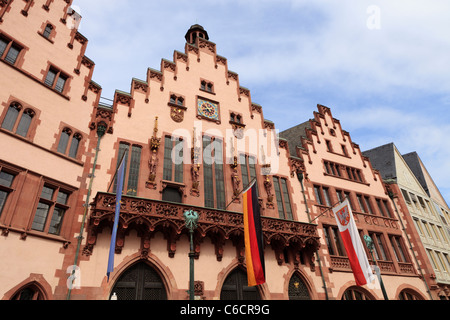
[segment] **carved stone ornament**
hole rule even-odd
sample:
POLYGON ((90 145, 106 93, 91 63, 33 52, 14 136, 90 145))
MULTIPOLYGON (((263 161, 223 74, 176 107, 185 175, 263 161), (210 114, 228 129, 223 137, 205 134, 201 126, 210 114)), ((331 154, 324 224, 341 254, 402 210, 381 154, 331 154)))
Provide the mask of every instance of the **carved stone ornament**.
POLYGON ((184 121, 184 118, 185 108, 178 107, 172 106, 171 109, 170 115, 173 121, 180 123, 184 121))
MULTIPOLYGON (((149 199, 137 199, 135 197, 123 196, 120 206, 120 214, 118 238, 116 244, 117 252, 121 252, 127 235, 132 228, 140 230, 141 243, 140 254, 145 257, 150 250, 151 240, 155 232, 163 232, 166 240, 169 257, 173 258, 176 253, 177 242, 181 234, 187 229, 185 212, 189 212, 188 218, 199 217, 196 222, 195 251, 198 257, 201 250, 200 241, 206 237, 213 239, 217 258, 219 262, 223 258, 224 243, 226 239, 231 239, 235 247, 238 259, 243 261, 243 249, 244 238, 243 215, 239 213, 205 208, 195 208, 182 204, 164 203, 160 201, 149 199)), ((284 247, 296 246, 300 249, 312 253, 320 247, 320 238, 318 234, 316 225, 294 221, 262 217, 261 221, 265 244, 273 244, 280 253, 284 247)), ((87 227, 87 242, 83 250, 83 254, 88 256, 92 255, 98 236, 102 231, 104 227, 112 227, 115 211, 116 195, 99 192, 91 204, 91 212, 87 227)))
POLYGON ((157 138, 158 126, 158 117, 156 117, 155 120, 155 125, 153 137, 150 140, 150 146, 151 154, 149 162, 149 169, 150 171, 148 180, 146 183, 146 188, 151 189, 156 189, 157 186, 156 181, 156 173, 159 162, 157 154, 160 146, 161 139, 157 138))

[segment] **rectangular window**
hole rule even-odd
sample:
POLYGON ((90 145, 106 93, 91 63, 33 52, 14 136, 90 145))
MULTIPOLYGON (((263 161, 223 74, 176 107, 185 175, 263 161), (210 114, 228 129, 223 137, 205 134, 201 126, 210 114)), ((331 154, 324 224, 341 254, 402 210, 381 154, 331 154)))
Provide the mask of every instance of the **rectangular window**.
POLYGON ((315 185, 314 188, 315 195, 318 203, 320 205, 328 206, 331 207, 331 203, 329 195, 329 190, 328 188, 315 185))
POLYGON ((223 144, 221 140, 217 139, 212 139, 211 137, 203 136, 203 158, 204 180, 205 203, 205 207, 223 209, 225 209, 225 193, 223 169, 223 144))
POLYGON ((400 236, 391 236, 390 238, 392 247, 395 255, 398 262, 408 262, 406 256, 403 244, 403 242, 400 236))
POLYGON ((60 75, 56 81, 55 90, 61 93, 63 92, 65 84, 67 80, 67 77, 63 75, 60 75))
POLYGON ((0 171, 0 217, 9 194, 14 190, 11 187, 15 176, 9 173, 2 171, 0 171))
POLYGON ((13 65, 16 63, 16 62, 22 49, 22 47, 15 43, 13 41, 3 37, 1 38, 0 39, 0 58, 5 59, 3 60, 13 65))
POLYGON ((44 83, 56 91, 60 93, 63 93, 68 79, 69 77, 61 72, 61 71, 51 66, 46 76, 44 83))
POLYGON ((344 247, 341 242, 340 233, 338 229, 338 227, 333 227, 331 228, 333 235, 333 239, 337 250, 337 254, 340 256, 346 256, 345 250, 344 247))
POLYGON ((391 210, 390 210, 387 200, 383 200, 382 203, 383 201, 383 205, 386 212, 386 216, 390 218, 392 218, 391 210))
POLYGON ((242 183, 243 187, 244 187, 248 186, 251 181, 256 178, 256 158, 252 156, 249 156, 242 154, 240 156, 240 162, 242 177, 242 183))
POLYGON ((5 61, 9 62, 10 64, 14 65, 16 61, 21 50, 22 49, 15 45, 12 45, 9 50, 8 53, 5 58, 5 61))
POLYGON ((51 87, 52 87, 55 79, 58 72, 56 70, 52 69, 50 69, 47 74, 45 81, 45 84, 51 87))
POLYGON ((323 229, 326 242, 329 252, 330 255, 335 255, 335 253, 334 251, 329 233, 328 234, 329 228, 325 226, 324 227, 323 229))
POLYGON ((370 235, 374 243, 374 253, 377 260, 379 260, 388 261, 388 257, 386 254, 386 252, 384 242, 382 238, 382 234, 372 233, 370 235))
POLYGON ((369 197, 365 196, 363 198, 367 208, 368 212, 368 213, 373 214, 372 208, 371 206, 369 197))
POLYGON ((5 40, 1 38, 0 39, 0 57, 2 57, 4 52, 5 52, 7 45, 8 47, 8 42, 5 40))
POLYGON ((321 195, 320 186, 316 186, 315 184, 314 188, 315 196, 316 196, 316 200, 319 205, 324 205, 324 202, 321 195))
POLYGON ((292 209, 288 191, 286 179, 275 177, 273 177, 274 187, 279 215, 279 217, 282 219, 292 220, 293 218, 292 209))
POLYGON ((183 183, 183 140, 176 141, 172 141, 172 137, 165 137, 164 154, 164 164, 163 179, 169 181, 174 181, 179 183, 183 183))
POLYGON ((289 194, 287 186, 287 182, 286 179, 281 179, 281 182, 283 194, 284 206, 286 214, 286 216, 288 220, 292 220, 293 218, 292 210, 290 201, 289 194))
POLYGON ((42 232, 47 232, 54 235, 60 235, 62 225, 65 213, 69 208, 67 204, 70 194, 69 192, 62 190, 58 187, 48 186, 44 185, 42 189, 40 197, 31 228, 34 230, 42 232), (50 215, 51 217, 50 221, 47 220, 50 215))
POLYGON ((366 211, 362 200, 362 196, 361 195, 357 195, 357 198, 358 202, 361 212, 366 213, 366 211))
MULTIPOLYGON (((131 196, 136 196, 137 194, 141 158, 142 148, 139 146, 132 145, 130 155, 130 146, 128 143, 120 142, 117 164, 117 169, 119 165, 122 158, 125 153, 124 183, 123 190, 124 194, 131 196)), ((116 193, 117 189, 117 182, 118 176, 114 180, 114 184, 113 193, 116 193)))

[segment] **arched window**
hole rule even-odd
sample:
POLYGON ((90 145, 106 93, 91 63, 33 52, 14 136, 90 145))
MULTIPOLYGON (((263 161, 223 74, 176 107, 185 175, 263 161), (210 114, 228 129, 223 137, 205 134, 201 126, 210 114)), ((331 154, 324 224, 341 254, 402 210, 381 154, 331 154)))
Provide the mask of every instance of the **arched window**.
POLYGON ((239 268, 237 268, 227 277, 223 285, 221 292, 221 300, 261 300, 261 298, 257 287, 248 287, 248 282, 247 275, 245 271, 239 268))
POLYGON ((292 300, 311 300, 311 299, 308 288, 304 282, 302 278, 298 273, 294 273, 289 283, 289 299, 292 300))
POLYGON ((82 139, 82 135, 78 133, 74 133, 71 129, 66 127, 62 130, 59 141, 57 149, 57 152, 67 155, 72 158, 76 159, 81 141, 82 139))
POLYGON ((44 294, 42 292, 36 285, 32 284, 30 284, 16 293, 11 300, 45 300, 44 294))
POLYGON ((82 137, 80 134, 77 133, 73 135, 72 140, 69 151, 69 157, 74 158, 76 158, 78 151, 78 150, 82 137))
POLYGON ((374 300, 374 297, 369 294, 365 289, 358 287, 354 286, 349 288, 344 292, 344 293, 341 300, 374 300))
POLYGON ((4 119, 2 123, 2 128, 11 131, 13 131, 14 126, 21 111, 22 107, 21 105, 15 102, 13 102, 10 106, 4 119))
POLYGON ((167 295, 166 290, 163 282, 159 274, 150 266, 143 261, 132 266, 123 273, 115 285, 111 292, 111 296, 116 295, 118 300, 167 300, 167 295))
POLYGON ((30 109, 26 109, 23 113, 21 117, 21 119, 17 128, 16 133, 17 134, 23 137, 27 137, 28 133, 32 120, 33 119, 35 115, 34 111, 30 109))
POLYGON ((32 121, 35 116, 35 112, 30 108, 24 109, 18 102, 13 102, 8 109, 7 113, 2 123, 1 127, 6 130, 11 131, 23 137, 27 137, 29 132, 32 121))
POLYGON ((398 297, 398 300, 423 300, 423 298, 418 294, 414 291, 410 289, 406 289, 401 291, 398 297))

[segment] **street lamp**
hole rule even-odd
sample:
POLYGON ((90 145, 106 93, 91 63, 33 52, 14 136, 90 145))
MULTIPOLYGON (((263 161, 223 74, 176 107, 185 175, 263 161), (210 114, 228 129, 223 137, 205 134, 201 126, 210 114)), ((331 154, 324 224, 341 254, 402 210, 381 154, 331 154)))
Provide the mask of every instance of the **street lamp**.
POLYGON ((379 269, 375 271, 377 271, 377 275, 379 280, 382 292, 385 300, 389 300, 381 277, 381 272, 378 266, 377 265, 377 261, 374 256, 373 253, 374 247, 374 243, 372 239, 369 235, 364 235, 364 240, 366 244, 366 245, 370 252, 372 257, 372 260, 375 262, 375 266, 379 269))
POLYGON ((195 257, 193 237, 194 231, 197 227, 197 223, 199 219, 199 214, 193 210, 189 210, 184 213, 184 217, 186 221, 185 225, 189 229, 190 237, 190 251, 189 255, 190 261, 190 273, 189 292, 189 296, 190 300, 194 300, 195 299, 194 292, 194 257, 195 257))

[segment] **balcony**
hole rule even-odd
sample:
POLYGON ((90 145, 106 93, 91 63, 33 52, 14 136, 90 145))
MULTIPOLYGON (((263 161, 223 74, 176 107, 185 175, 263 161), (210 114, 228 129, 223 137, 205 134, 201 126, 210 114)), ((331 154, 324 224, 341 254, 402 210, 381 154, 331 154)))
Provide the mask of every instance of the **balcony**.
MULTIPOLYGON (((199 220, 194 239, 196 255, 200 255, 200 244, 207 235, 215 245, 217 259, 221 261, 225 240, 232 240, 232 244, 236 247, 239 260, 243 261, 244 255, 244 241, 243 214, 235 212, 186 205, 142 198, 122 196, 120 218, 116 247, 116 253, 120 253, 124 245, 126 233, 130 230, 135 228, 142 239, 141 248, 141 254, 144 259, 148 251, 152 234, 161 230, 168 242, 169 257, 174 257, 176 250, 176 243, 182 234, 187 232, 183 215, 185 211, 193 210, 199 213, 199 220)), ((281 265, 283 258, 283 249, 288 246, 300 250, 307 250, 312 253, 320 247, 320 238, 317 231, 317 225, 313 224, 263 217, 262 224, 265 243, 272 246, 276 254, 277 260, 281 265)), ((92 254, 98 235, 104 227, 112 228, 115 209, 116 195, 107 193, 98 193, 91 205, 91 212, 88 222, 88 239, 82 253, 88 256, 92 254)))

